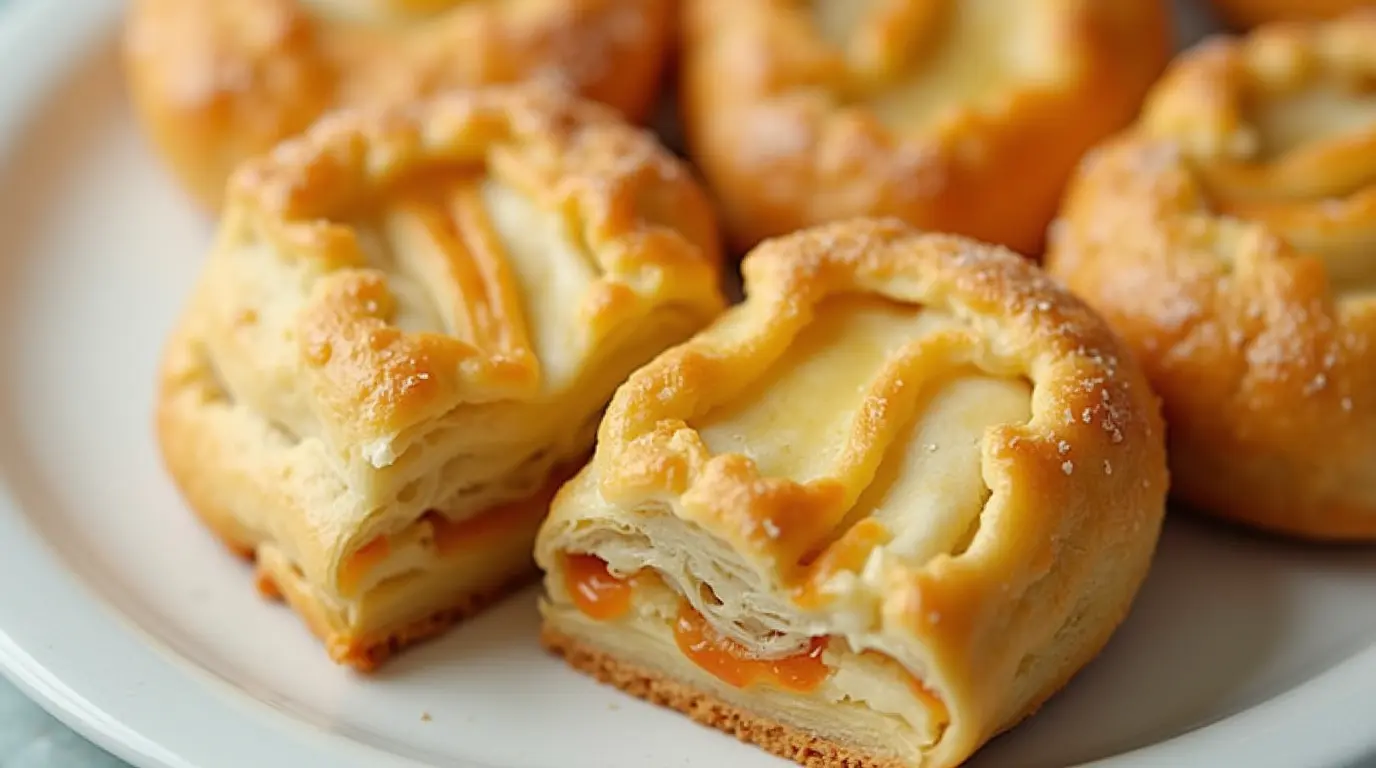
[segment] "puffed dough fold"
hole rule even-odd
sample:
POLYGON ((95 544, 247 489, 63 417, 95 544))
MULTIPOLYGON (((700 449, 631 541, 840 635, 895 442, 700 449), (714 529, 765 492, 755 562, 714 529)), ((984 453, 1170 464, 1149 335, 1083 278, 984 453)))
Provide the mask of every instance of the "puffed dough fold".
POLYGON ((921 234, 896 221, 859 219, 808 230, 761 244, 743 263, 746 299, 697 335, 640 369, 619 389, 602 423, 594 459, 558 495, 536 541, 536 558, 545 573, 544 642, 575 666, 615 685, 808 765, 952 766, 1037 708, 1099 650, 1125 615, 1147 569, 1162 522, 1167 481, 1159 406, 1133 360, 1098 316, 1012 252, 953 236, 921 234))
POLYGON ((158 406, 158 432, 165 461, 193 508, 233 547, 257 558, 263 590, 285 596, 328 643, 334 659, 366 669, 408 641, 432 634, 534 571, 529 548, 556 486, 586 459, 605 403, 629 373, 721 312, 719 246, 709 202, 686 170, 647 134, 629 127, 610 111, 552 90, 530 86, 469 91, 386 111, 341 113, 239 169, 203 275, 167 351, 158 406))
POLYGON ((1194 507, 1275 532, 1309 538, 1376 540, 1376 45, 1375 7, 1328 22, 1273 24, 1244 37, 1220 38, 1183 56, 1152 94, 1137 125, 1089 156, 1071 187, 1048 254, 1048 268, 1105 315, 1134 349, 1165 404, 1175 495, 1194 507))
POLYGON ((656 95, 671 41, 674 0, 132 0, 123 36, 125 70, 135 110, 155 145, 188 190, 202 203, 216 209, 223 203, 225 181, 238 162, 266 151, 337 108, 397 105, 457 88, 535 80, 611 105, 633 121, 646 117, 656 95))
POLYGON ((1167 1, 1155 0, 685 0, 680 93, 687 149, 718 198, 731 244, 742 252, 762 239, 853 216, 893 216, 924 229, 967 235, 1036 256, 1075 162, 1093 144, 1129 123, 1148 88, 1173 51, 1167 1))

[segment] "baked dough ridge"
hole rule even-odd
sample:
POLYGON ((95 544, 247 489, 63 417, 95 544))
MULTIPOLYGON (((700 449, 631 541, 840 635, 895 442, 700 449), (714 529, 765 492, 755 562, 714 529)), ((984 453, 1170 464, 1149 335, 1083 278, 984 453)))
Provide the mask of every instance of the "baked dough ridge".
POLYGON ((1276 533, 1316 540, 1376 540, 1376 533, 1376 299, 1376 100, 1307 104, 1350 80, 1376 77, 1370 42, 1376 38, 1376 8, 1327 22, 1274 24, 1241 38, 1218 38, 1182 56, 1149 98, 1140 123, 1088 155, 1070 188, 1048 252, 1047 269, 1104 314, 1141 360, 1166 409, 1174 496, 1191 507, 1276 533), (1259 109, 1300 110, 1318 134, 1310 138, 1281 122, 1288 133, 1268 136, 1259 109), (1367 116, 1365 128, 1337 123, 1345 104, 1367 116))
MULTIPOLYGON (((743 263, 747 299, 692 339, 662 354, 620 388, 601 425, 595 459, 558 495, 535 546, 551 603, 571 611, 562 555, 586 553, 603 557, 616 575, 637 573, 674 530, 674 546, 698 546, 740 585, 663 572, 658 574, 720 634, 753 650, 751 632, 726 623, 740 595, 769 600, 770 632, 844 636, 853 652, 875 650, 895 660, 943 703, 951 718, 929 749, 904 764, 956 766, 997 733, 1026 716, 1095 655, 1123 619, 1148 569, 1164 512, 1167 477, 1160 406, 1130 354, 1096 314, 1015 253, 954 236, 923 234, 896 220, 860 219, 818 227, 761 244, 743 263), (966 330, 943 334, 960 360, 997 375, 1029 378, 1032 386, 1030 421, 993 426, 983 433, 980 462, 988 492, 972 536, 926 560, 907 562, 882 534, 865 544, 874 527, 847 514, 871 476, 858 469, 890 440, 902 407, 901 383, 865 418, 830 475, 805 482, 761 474, 754 461, 733 453, 711 455, 689 423, 745 388, 778 356, 825 298, 866 294, 951 314, 966 330), (815 604, 797 602, 800 587, 842 583, 815 604), (855 547, 870 547, 863 566, 842 564, 855 547)), ((594 647, 574 651, 575 662, 635 691, 647 691, 643 671, 621 672, 594 647)), ((798 745, 765 725, 733 727, 795 757, 798 745)), ((546 630, 557 648, 568 648, 567 631, 546 609, 546 630)), ((668 687, 663 694, 676 709, 695 709, 695 694, 668 687)), ((728 724, 734 714, 703 715, 728 724)))

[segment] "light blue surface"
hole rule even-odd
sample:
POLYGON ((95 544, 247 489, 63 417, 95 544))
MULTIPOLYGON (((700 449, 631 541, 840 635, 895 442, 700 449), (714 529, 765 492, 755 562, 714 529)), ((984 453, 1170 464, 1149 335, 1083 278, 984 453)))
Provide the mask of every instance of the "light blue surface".
MULTIPOLYGON (((110 755, 67 728, 31 701, 6 680, 0 677, 0 768, 127 768, 127 764, 110 755)), ((23 0, 0 0, 0 25, 5 22, 3 11, 14 2, 23 0)))
MULTIPOLYGON (((126 768, 127 764, 115 758, 73 732, 32 702, 6 680, 0 677, 0 768, 126 768)), ((0 13, 5 10, 14 0, 0 0, 0 13)), ((4 23, 4 14, 0 14, 0 23, 4 23)))
POLYGON ((124 768, 126 764, 83 739, 45 712, 7 682, 0 678, 0 765, 4 768, 124 768))

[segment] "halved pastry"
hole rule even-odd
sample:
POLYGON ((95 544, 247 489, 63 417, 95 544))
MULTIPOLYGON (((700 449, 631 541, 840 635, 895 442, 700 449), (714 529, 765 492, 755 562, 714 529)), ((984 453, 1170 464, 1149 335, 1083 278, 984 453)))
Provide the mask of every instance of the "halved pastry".
POLYGON ((1083 151, 1132 120, 1141 98, 1173 50, 1167 2, 1154 0, 686 0, 681 99, 689 152, 719 199, 730 241, 742 252, 760 240, 819 223, 855 216, 894 216, 925 229, 963 234, 1037 254, 1063 186, 1083 151))
POLYGON ((1331 19, 1359 9, 1373 6, 1373 0, 1212 0, 1213 4, 1229 23, 1243 27, 1251 27, 1274 22, 1331 19))
POLYGON ((1159 406, 1134 362, 1099 318, 1015 253, 952 236, 918 234, 896 221, 854 220, 765 242, 743 261, 747 299, 703 332, 638 371, 619 389, 601 427, 594 460, 558 494, 535 551, 546 576, 543 641, 582 671, 806 765, 951 767, 1038 707, 1101 648, 1128 611, 1158 540, 1167 481, 1159 406))
POLYGON ((181 181, 204 205, 220 207, 226 178, 238 162, 263 152, 335 108, 397 104, 454 88, 532 80, 559 83, 578 94, 610 104, 635 121, 646 116, 655 97, 672 32, 672 0, 230 0, 132 0, 123 40, 127 79, 136 110, 154 143, 181 181))
POLYGON ((1220 39, 1184 55, 1148 101, 1141 124, 1090 156, 1071 190, 1048 257, 1050 269, 1108 317, 1138 354, 1165 406, 1176 495, 1198 508, 1274 531, 1321 539, 1376 539, 1376 45, 1376 9, 1337 21, 1265 27, 1249 37, 1220 39))
POLYGON ((720 253, 709 202, 686 169, 644 133, 624 125, 608 110, 539 89, 469 91, 387 112, 341 113, 239 170, 201 280, 167 350, 156 418, 165 463, 195 512, 233 548, 256 558, 261 589, 283 595, 325 641, 334 659, 367 670, 404 644, 433 634, 535 572, 530 548, 554 488, 587 458, 604 405, 630 372, 709 322, 725 305, 718 286, 720 253))

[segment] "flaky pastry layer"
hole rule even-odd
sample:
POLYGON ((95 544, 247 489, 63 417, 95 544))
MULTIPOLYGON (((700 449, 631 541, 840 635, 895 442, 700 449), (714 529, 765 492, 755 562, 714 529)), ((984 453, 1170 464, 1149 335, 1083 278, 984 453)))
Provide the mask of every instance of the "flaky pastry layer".
POLYGON ((1166 408, 1175 495, 1198 508, 1278 532, 1320 539, 1376 539, 1376 287, 1376 53, 1376 9, 1327 23, 1273 25, 1242 38, 1219 38, 1182 57, 1152 95, 1139 125, 1088 157, 1072 187, 1048 256, 1049 268, 1106 315, 1139 355, 1166 408))
POLYGON ((960 233, 1037 254, 1064 184, 1081 154, 1100 139, 1127 124, 1172 50, 1166 3, 1150 0, 828 0, 806 3, 771 0, 686 0, 681 106, 690 153, 720 200, 730 241, 742 252, 763 238, 850 216, 895 216, 927 230, 960 233))
POLYGON ((563 86, 580 95, 610 104, 633 120, 645 116, 653 100, 670 43, 672 0, 309 0, 136 0, 129 8, 124 38, 124 60, 131 93, 143 125, 184 184, 202 203, 218 209, 223 200, 225 181, 236 164, 303 130, 322 115, 343 107, 394 105, 457 88, 535 80, 563 86))
MULTIPOLYGON (((638 371, 618 391, 601 425, 594 460, 558 494, 537 541, 536 560, 546 573, 546 631, 586 650, 653 673, 763 723, 775 723, 880 764, 953 766, 1039 705, 1095 654, 1124 616, 1149 564, 1163 514, 1167 479, 1159 406, 1132 358, 1098 316, 1012 252, 951 236, 919 234, 897 221, 861 219, 817 228, 761 244, 743 263, 747 299, 697 335, 638 371)), ((764 746, 768 726, 742 732, 764 746)))
POLYGON ((367 660, 374 641, 529 573, 531 540, 557 483, 585 459, 606 401, 631 371, 706 323, 722 309, 718 246, 709 204, 686 170, 647 134, 626 126, 609 110, 532 86, 465 92, 384 112, 344 112, 241 168, 204 271, 165 355, 158 408, 158 431, 165 462, 194 509, 233 547, 252 555, 344 661, 367 660))

